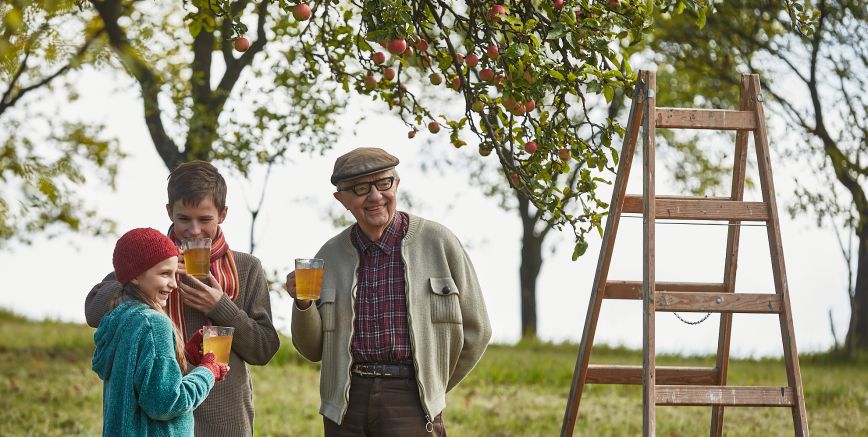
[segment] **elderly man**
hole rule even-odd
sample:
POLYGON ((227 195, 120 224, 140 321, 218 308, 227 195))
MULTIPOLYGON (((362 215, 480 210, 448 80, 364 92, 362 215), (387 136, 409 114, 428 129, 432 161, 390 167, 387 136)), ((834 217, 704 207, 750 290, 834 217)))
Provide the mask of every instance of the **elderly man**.
POLYGON ((322 361, 320 382, 321 408, 326 436, 446 436, 442 415, 446 394, 464 378, 480 359, 490 339, 491 329, 483 298, 472 263, 458 239, 443 225, 397 210, 396 195, 400 180, 395 169, 398 159, 379 148, 358 148, 336 159, 331 181, 336 187, 335 197, 354 217, 357 222, 326 242, 316 256, 326 261, 320 299, 314 302, 296 299, 294 271, 287 276, 287 289, 295 301, 292 319, 292 341, 299 352, 310 361, 322 361))

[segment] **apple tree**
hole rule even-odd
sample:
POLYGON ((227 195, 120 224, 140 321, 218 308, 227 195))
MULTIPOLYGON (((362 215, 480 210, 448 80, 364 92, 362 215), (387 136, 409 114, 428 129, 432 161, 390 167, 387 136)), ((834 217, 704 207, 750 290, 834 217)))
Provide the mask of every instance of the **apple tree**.
MULTIPOLYGON (((370 96, 398 115, 408 126, 408 138, 424 135, 447 135, 454 148, 474 148, 482 158, 495 161, 500 173, 500 185, 514 190, 524 225, 522 257, 522 335, 535 335, 535 282, 542 262, 540 246, 550 230, 570 226, 575 236, 574 260, 586 251, 588 231, 600 231, 607 204, 596 195, 600 184, 607 183, 619 160, 614 141, 624 131, 605 108, 615 95, 631 88, 635 75, 619 48, 637 43, 647 34, 655 16, 692 13, 691 25, 700 27, 715 7, 705 0, 669 0, 647 1, 607 0, 452 1, 438 0, 387 0, 299 3, 284 0, 278 3, 288 13, 303 7, 307 24, 301 34, 305 57, 311 69, 325 68, 342 87, 370 96)), ((810 17, 802 9, 790 8, 790 17, 801 26, 810 17)))

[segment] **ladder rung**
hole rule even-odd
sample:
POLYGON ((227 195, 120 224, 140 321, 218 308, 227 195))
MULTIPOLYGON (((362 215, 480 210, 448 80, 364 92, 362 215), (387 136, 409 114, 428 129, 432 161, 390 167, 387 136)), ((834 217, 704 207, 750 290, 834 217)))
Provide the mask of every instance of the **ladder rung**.
MULTIPOLYGON (((698 292, 715 293, 722 293, 725 291, 724 284, 720 283, 669 282, 657 282, 654 289, 659 292, 664 291, 687 292, 694 293, 698 292)), ((642 281, 618 281, 608 281, 606 285, 604 297, 608 299, 642 299, 642 281)))
MULTIPOLYGON (((656 201, 656 219, 713 220, 766 221, 769 217, 767 204, 763 202, 749 202, 717 198, 689 197, 665 197, 657 196, 656 201)), ((624 200, 623 213, 643 213, 643 199, 641 195, 627 195, 624 200)))
POLYGON ((711 129, 720 130, 751 130, 756 129, 756 121, 754 112, 747 111, 679 108, 671 108, 657 107, 656 111, 656 127, 661 128, 711 129))
MULTIPOLYGON (((657 382, 661 384, 682 385, 714 384, 718 377, 718 370, 714 368, 657 366, 655 372, 657 382)), ((630 365, 589 365, 586 383, 597 384, 642 384, 642 366, 630 365)))
POLYGON ((659 385, 655 387, 656 405, 675 405, 692 406, 715 405, 738 406, 777 406, 784 407, 793 405, 794 400, 793 389, 786 387, 744 387, 722 386, 693 386, 659 385))
POLYGON ((656 292, 655 306, 657 311, 709 312, 724 313, 779 313, 781 308, 781 297, 775 294, 737 293, 710 293, 656 292))

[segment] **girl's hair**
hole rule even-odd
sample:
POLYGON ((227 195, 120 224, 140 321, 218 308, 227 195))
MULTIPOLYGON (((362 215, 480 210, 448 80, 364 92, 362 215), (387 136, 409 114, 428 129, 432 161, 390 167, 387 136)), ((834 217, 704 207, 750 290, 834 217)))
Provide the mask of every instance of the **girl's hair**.
MULTIPOLYGON (((112 300, 109 307, 111 309, 115 308, 120 302, 122 297, 126 297, 135 299, 147 305, 156 311, 162 314, 168 318, 168 315, 163 307, 157 302, 148 298, 133 282, 128 282, 112 300)), ((177 325, 173 321, 172 323, 176 359, 183 373, 186 373, 188 366, 185 354, 185 350, 181 333, 177 325)))

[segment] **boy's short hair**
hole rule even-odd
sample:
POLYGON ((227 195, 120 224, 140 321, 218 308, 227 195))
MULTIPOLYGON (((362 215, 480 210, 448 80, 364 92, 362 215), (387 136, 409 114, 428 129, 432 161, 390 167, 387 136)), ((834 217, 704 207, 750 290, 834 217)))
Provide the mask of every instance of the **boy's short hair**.
POLYGON ((218 211, 224 211, 227 189, 225 180, 216 168, 210 163, 203 161, 190 161, 179 165, 169 174, 167 189, 169 206, 173 206, 177 200, 181 200, 183 204, 192 205, 197 205, 207 197, 211 197, 218 211))

